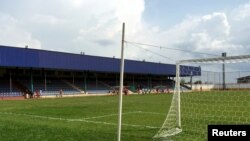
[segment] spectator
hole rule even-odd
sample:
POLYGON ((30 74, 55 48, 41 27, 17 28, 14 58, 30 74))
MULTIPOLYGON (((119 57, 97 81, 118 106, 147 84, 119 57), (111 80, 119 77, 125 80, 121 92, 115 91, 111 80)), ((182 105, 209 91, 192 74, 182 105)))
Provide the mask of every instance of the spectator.
POLYGON ((127 95, 128 95, 128 88, 125 87, 124 90, 124 94, 127 95))
POLYGON ((60 89, 59 94, 60 97, 62 97, 63 93, 63 91, 64 90, 60 89))
POLYGON ((33 98, 34 98, 34 92, 30 91, 30 97, 33 98))
POLYGON ((42 94, 42 90, 39 91, 39 96, 43 95, 42 94))
POLYGON ((40 96, 39 91, 37 89, 35 93, 36 98, 39 98, 40 96))
POLYGON ((26 88, 25 94, 25 98, 28 99, 29 97, 29 92, 26 88))
POLYGON ((159 88, 157 87, 156 89, 156 93, 159 94, 159 88))

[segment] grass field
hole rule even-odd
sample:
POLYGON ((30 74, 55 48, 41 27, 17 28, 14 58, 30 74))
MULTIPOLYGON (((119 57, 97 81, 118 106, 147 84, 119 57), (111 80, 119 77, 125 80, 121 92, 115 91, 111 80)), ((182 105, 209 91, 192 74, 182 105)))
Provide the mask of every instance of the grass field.
MULTIPOLYGON (((35 100, 37 99, 18 101, 0 101, 0 141, 9 140, 20 140, 24 141, 44 140, 53 141, 58 140, 77 141, 107 141, 116 140, 118 112, 118 96, 100 96, 96 97, 65 98, 53 99, 43 99, 35 100)), ((143 141, 152 139, 152 137, 158 130, 165 118, 170 102, 172 95, 134 95, 132 96, 124 96, 123 105, 123 113, 122 140, 132 141, 133 140, 143 141)))
MULTIPOLYGON (((118 100, 118 96, 98 96, 96 97, 62 98, 54 99, 37 99, 13 101, 0 101, 0 141, 7 141, 20 140, 25 141, 54 141, 58 140, 77 141, 115 141, 117 136, 118 100)), ((182 95, 182 118, 183 132, 176 136, 175 140, 206 140, 206 125, 212 123, 250 123, 250 97, 249 93, 245 93, 238 94, 234 92, 232 93, 213 95, 209 93, 202 95, 198 93, 191 93, 182 95), (236 103, 240 103, 238 106, 236 103)), ((165 119, 171 102, 172 94, 152 94, 150 95, 136 95, 124 96, 123 102, 122 141, 150 141, 155 134, 159 130, 165 119)))

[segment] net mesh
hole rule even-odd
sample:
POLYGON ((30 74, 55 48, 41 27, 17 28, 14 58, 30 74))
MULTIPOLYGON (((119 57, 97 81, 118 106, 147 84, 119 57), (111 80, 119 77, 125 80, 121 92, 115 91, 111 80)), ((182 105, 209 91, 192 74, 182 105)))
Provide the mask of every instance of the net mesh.
POLYGON ((207 126, 217 124, 250 124, 250 71, 247 62, 249 58, 244 58, 244 62, 240 59, 224 61, 225 65, 225 71, 223 74, 223 64, 220 59, 216 61, 215 58, 212 64, 210 59, 208 64, 203 62, 208 60, 190 61, 182 61, 187 66, 179 68, 179 77, 176 77, 176 83, 171 105, 168 112, 167 117, 160 129, 154 137, 155 140, 188 141, 196 141, 207 140, 207 126), (198 67, 188 67, 190 65, 198 67), (180 100, 178 97, 178 92, 180 96, 180 100), (201 68, 201 70, 196 68, 201 68), (179 102, 180 108, 178 105, 179 102), (243 62, 245 63, 238 63, 243 62))

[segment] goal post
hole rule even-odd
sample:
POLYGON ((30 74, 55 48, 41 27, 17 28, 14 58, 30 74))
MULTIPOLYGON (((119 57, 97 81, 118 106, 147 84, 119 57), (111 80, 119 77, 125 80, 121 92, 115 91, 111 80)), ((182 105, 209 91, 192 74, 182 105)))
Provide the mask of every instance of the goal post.
POLYGON ((194 59, 190 60, 181 60, 176 63, 176 68, 175 87, 170 107, 168 111, 166 119, 159 130, 153 138, 163 140, 183 140, 181 141, 190 140, 206 140, 207 134, 207 126, 210 124, 250 124, 250 103, 249 105, 250 97, 250 68, 248 63, 250 62, 250 55, 242 55, 240 56, 235 56, 194 59), (223 64, 226 67, 223 69, 223 64))

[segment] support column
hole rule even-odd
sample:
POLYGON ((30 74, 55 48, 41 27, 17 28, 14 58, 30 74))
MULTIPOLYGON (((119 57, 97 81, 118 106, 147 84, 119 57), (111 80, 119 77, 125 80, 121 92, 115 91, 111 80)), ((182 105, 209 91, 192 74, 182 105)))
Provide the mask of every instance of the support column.
POLYGON ((134 74, 132 78, 133 80, 133 87, 135 87, 134 76, 134 74))
POLYGON ((163 84, 162 79, 162 75, 161 78, 161 87, 163 84))
POLYGON ((47 84, 46 71, 44 73, 44 89, 46 93, 47 90, 47 84))
POLYGON ((85 74, 84 77, 84 89, 86 95, 87 93, 87 74, 85 74))
POLYGON ((33 79, 33 72, 31 68, 30 72, 31 70, 30 74, 31 72, 30 79, 30 89, 32 93, 34 92, 34 88, 33 79))
POLYGON ((10 92, 12 92, 12 75, 10 70, 10 92))
POLYGON ((73 77, 72 82, 74 86, 75 79, 74 81, 74 71, 73 73, 73 77))
POLYGON ((192 85, 193 81, 192 83, 193 79, 192 81, 193 73, 191 70, 190 82, 190 86, 192 91, 192 85))
POLYGON ((150 79, 148 75, 147 79, 148 77, 148 88, 150 88, 150 79))
POLYGON ((97 73, 95 74, 96 78, 96 90, 98 90, 98 77, 97 73))

